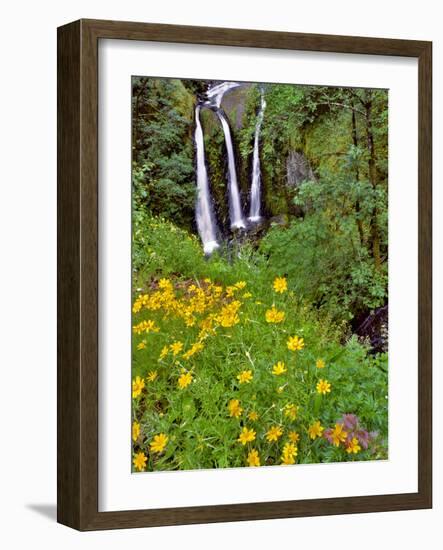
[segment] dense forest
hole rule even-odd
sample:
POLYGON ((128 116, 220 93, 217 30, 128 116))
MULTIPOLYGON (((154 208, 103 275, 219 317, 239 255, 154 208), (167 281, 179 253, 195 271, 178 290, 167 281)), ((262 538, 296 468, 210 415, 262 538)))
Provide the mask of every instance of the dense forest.
POLYGON ((133 269, 133 441, 135 470, 170 469, 287 463, 310 462, 382 458, 387 457, 388 165, 388 91, 317 86, 242 83, 220 96, 220 106, 197 110, 215 82, 134 77, 132 101, 133 269), (196 147, 196 124, 201 121, 205 160, 218 247, 211 255, 204 255, 196 212, 198 199, 196 147), (253 164, 260 162, 260 221, 233 228, 228 141, 222 118, 229 124, 241 209, 250 213, 253 164), (265 425, 252 429, 261 417, 265 425), (232 435, 241 429, 238 442, 232 435), (293 434, 283 443, 284 434, 293 434))

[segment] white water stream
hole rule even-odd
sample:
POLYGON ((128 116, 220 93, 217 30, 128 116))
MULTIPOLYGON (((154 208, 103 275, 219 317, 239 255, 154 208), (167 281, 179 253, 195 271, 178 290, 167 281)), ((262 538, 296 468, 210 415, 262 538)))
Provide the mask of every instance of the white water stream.
POLYGON ((197 190, 196 213, 196 219, 198 231, 203 244, 204 254, 211 254, 219 245, 217 241, 217 231, 210 193, 208 176, 205 161, 205 157, 203 133, 200 120, 200 106, 198 105, 195 111, 196 128, 195 129, 195 136, 197 163, 197 190))
POLYGON ((221 122, 223 128, 228 158, 228 184, 229 204, 229 208, 231 225, 231 229, 237 229, 246 227, 242 210, 235 163, 235 158, 230 128, 226 118, 222 111, 218 111, 217 114, 221 122))
MULTIPOLYGON (((228 91, 242 84, 235 82, 223 82, 209 88, 205 95, 205 100, 197 105, 195 112, 195 119, 196 123, 195 134, 197 165, 197 187, 196 218, 199 235, 202 241, 205 254, 211 254, 219 245, 217 239, 218 231, 213 209, 208 175, 206 165, 203 132, 200 119, 200 110, 205 107, 214 110, 221 123, 224 134, 228 161, 228 190, 230 223, 231 229, 246 229, 246 223, 242 209, 236 169, 235 156, 231 131, 227 117, 221 108, 221 104, 224 94, 228 91)), ((255 130, 253 156, 253 167, 251 188, 249 221, 256 222, 261 219, 260 209, 261 205, 261 174, 259 148, 260 134, 266 104, 262 91, 260 111, 257 117, 255 130)))
POLYGON ((250 195, 250 204, 249 221, 256 222, 261 219, 260 211, 261 207, 261 172, 259 148, 260 134, 266 103, 263 92, 262 91, 260 111, 257 117, 255 130, 253 156, 253 167, 251 188, 250 195))

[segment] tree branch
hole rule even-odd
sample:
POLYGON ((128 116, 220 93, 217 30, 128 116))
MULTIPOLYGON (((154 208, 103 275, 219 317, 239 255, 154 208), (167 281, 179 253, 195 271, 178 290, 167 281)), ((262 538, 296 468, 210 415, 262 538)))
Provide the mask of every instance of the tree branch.
POLYGON ((319 105, 328 105, 329 107, 334 106, 336 106, 347 109, 360 114, 363 116, 367 116, 365 112, 350 105, 334 102, 324 102, 316 104, 319 105))

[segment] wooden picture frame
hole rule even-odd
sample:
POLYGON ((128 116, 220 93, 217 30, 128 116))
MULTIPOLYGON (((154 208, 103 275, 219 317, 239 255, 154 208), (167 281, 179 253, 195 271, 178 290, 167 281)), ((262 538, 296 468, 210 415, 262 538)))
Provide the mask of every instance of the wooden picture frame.
POLYGON ((58 522, 80 530, 92 530, 294 517, 427 508, 432 507, 432 374, 431 370, 432 298, 432 113, 431 100, 432 46, 431 42, 309 34, 92 20, 80 20, 58 28, 58 484, 58 522), (286 501, 109 512, 98 512, 98 180, 98 43, 100 39, 115 39, 294 50, 418 58, 419 113, 418 134, 419 295, 418 420, 418 493, 286 501))

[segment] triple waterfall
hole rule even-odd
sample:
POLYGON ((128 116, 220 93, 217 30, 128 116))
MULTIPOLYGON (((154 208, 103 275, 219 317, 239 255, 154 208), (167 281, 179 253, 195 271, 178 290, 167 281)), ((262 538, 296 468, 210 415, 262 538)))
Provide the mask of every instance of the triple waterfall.
MULTIPOLYGON (((235 82, 224 82, 210 88, 205 95, 205 99, 197 104, 195 111, 195 135, 197 178, 196 218, 198 231, 203 244, 204 253, 209 255, 220 246, 218 240, 219 233, 214 212, 210 190, 209 178, 206 166, 203 131, 201 126, 200 113, 202 108, 210 108, 216 113, 223 129, 226 147, 228 164, 228 190, 230 225, 232 230, 246 229, 247 223, 242 208, 235 163, 235 155, 230 127, 226 116, 221 106, 221 102, 226 92, 241 85, 235 82)), ((260 132, 266 106, 262 90, 260 110, 257 117, 254 139, 252 180, 250 192, 250 210, 248 219, 249 223, 257 223, 261 218, 260 212, 261 204, 261 175, 259 151, 259 144, 260 132)))

